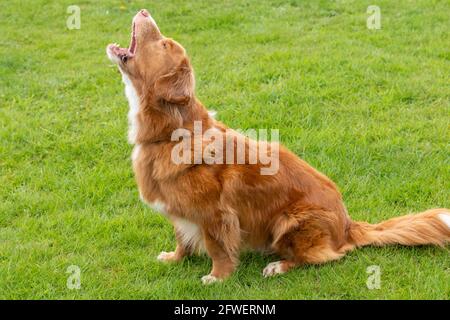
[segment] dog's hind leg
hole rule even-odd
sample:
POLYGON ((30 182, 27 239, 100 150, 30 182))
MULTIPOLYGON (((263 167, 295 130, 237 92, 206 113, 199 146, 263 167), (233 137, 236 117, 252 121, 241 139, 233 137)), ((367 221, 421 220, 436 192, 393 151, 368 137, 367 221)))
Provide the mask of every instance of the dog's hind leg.
POLYGON ((274 225, 272 249, 283 259, 279 261, 268 264, 263 271, 263 275, 266 277, 284 273, 296 266, 308 264, 321 264, 330 261, 339 259, 344 256, 347 250, 345 245, 346 233, 346 215, 317 208, 301 206, 291 208, 280 215, 274 225))

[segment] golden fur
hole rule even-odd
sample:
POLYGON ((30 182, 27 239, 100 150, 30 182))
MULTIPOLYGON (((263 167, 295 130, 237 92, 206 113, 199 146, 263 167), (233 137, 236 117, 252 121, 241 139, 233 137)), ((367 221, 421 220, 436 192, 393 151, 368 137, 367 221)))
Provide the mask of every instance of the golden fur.
MULTIPOLYGON (((324 175, 283 147, 279 151, 279 169, 276 175, 260 175, 260 168, 265 166, 261 163, 229 164, 174 164, 171 160, 171 150, 177 142, 171 141, 171 133, 180 127, 192 131, 194 121, 201 121, 203 130, 213 128, 225 132, 226 126, 210 117, 206 109, 194 95, 195 81, 192 67, 183 47, 173 40, 164 37, 146 11, 140 11, 134 19, 136 50, 133 55, 122 61, 115 59, 113 47, 108 47, 110 58, 118 64, 120 71, 130 79, 139 99, 139 109, 136 115, 137 132, 134 142, 137 147, 133 161, 133 167, 142 199, 149 204, 158 204, 174 225, 177 241, 175 252, 163 252, 159 258, 164 261, 178 261, 188 254, 203 250, 210 256, 213 262, 211 273, 202 280, 207 283, 226 278, 234 271, 238 263, 240 251, 244 248, 276 253, 283 259, 267 267, 263 274, 268 275, 285 272, 292 267, 308 263, 318 264, 341 258, 348 251, 358 246, 391 244, 414 245, 430 244, 443 245, 450 240, 450 229, 438 215, 450 214, 448 209, 434 209, 423 213, 396 218, 374 225, 363 222, 353 222, 349 216, 336 185, 324 175)), ((247 149, 256 142, 237 134, 232 139, 245 139, 247 149)))

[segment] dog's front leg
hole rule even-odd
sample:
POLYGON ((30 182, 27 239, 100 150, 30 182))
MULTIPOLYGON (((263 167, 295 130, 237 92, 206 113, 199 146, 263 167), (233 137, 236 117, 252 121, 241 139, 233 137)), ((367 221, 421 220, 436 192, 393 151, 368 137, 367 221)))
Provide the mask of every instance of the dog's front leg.
POLYGON ((190 255, 192 250, 185 245, 182 240, 182 235, 177 231, 175 231, 177 243, 175 251, 167 252, 163 251, 158 255, 157 260, 164 262, 177 262, 181 261, 184 257, 190 255))
POLYGON ((212 258, 212 269, 210 273, 202 278, 203 284, 210 284, 227 278, 233 273, 238 263, 239 248, 240 240, 240 230, 238 226, 232 224, 218 230, 213 230, 205 228, 203 230, 203 238, 207 254, 212 258))

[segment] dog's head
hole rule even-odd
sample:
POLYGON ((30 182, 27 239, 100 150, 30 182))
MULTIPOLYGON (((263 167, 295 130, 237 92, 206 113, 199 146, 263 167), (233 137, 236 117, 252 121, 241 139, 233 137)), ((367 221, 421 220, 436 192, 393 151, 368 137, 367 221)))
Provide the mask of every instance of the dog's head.
POLYGON ((143 9, 137 13, 132 22, 132 31, 130 44, 128 48, 123 48, 115 44, 111 44, 107 46, 107 54, 110 60, 118 65, 121 72, 129 78, 138 92, 139 96, 150 96, 156 100, 179 105, 187 104, 193 97, 194 93, 194 77, 192 68, 184 48, 174 40, 164 37, 161 33, 157 25, 147 10, 143 9))

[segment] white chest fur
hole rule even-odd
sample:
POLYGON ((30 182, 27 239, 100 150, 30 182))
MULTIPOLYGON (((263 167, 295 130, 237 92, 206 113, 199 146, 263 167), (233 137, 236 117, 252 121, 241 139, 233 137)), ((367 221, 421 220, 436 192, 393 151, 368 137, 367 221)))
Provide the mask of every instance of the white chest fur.
POLYGON ((181 238, 181 240, 186 247, 190 247, 197 251, 204 251, 204 245, 202 239, 201 231, 199 226, 185 219, 181 218, 175 218, 173 220, 175 227, 181 238))
POLYGON ((143 196, 141 192, 139 192, 141 201, 150 207, 150 208, 159 213, 161 213, 165 215, 167 212, 167 207, 165 203, 161 201, 157 200, 153 201, 147 201, 143 196))
POLYGON ((122 73, 122 79, 125 86, 125 93, 129 103, 128 122, 129 123, 128 140, 130 144, 135 144, 137 136, 138 130, 138 125, 137 116, 139 112, 139 98, 137 92, 134 87, 131 81, 126 74, 122 73))

